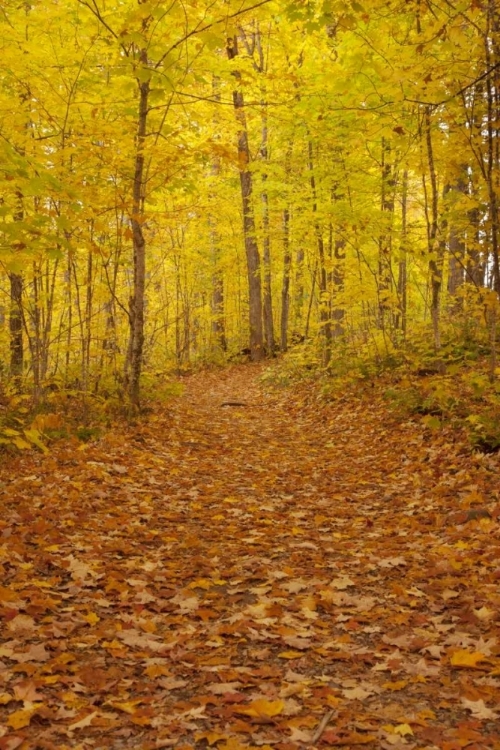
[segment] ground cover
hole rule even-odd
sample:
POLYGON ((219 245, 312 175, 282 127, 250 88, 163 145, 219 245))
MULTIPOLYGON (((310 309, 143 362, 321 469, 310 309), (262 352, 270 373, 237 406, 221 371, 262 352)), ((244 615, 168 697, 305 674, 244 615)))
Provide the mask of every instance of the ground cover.
POLYGON ((185 392, 136 424, 114 429, 85 444, 70 439, 53 443, 47 455, 33 451, 7 457, 0 472, 0 750, 66 748, 213 748, 231 750, 247 747, 295 750, 308 747, 437 748, 441 750, 500 748, 500 590, 499 457, 471 451, 469 443, 451 429, 431 430, 420 419, 400 418, 375 386, 325 403, 314 383, 281 388, 261 379, 262 366, 242 365, 185 377, 185 392))

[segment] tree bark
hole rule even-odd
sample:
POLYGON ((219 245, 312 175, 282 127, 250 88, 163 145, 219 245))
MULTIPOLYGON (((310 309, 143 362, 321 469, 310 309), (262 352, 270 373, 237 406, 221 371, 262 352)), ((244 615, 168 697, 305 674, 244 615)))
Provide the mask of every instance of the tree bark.
POLYGON ((286 352, 288 348, 288 327, 290 304, 290 278, 292 257, 290 251, 290 212, 287 206, 283 211, 282 219, 283 235, 283 272, 282 281, 281 304, 280 337, 280 348, 282 352, 286 352))
MULTIPOLYGON (((148 111, 148 103, 150 88, 149 81, 142 81, 137 79, 139 94, 139 108, 138 112, 134 174, 132 190, 132 208, 130 219, 132 232, 133 254, 133 292, 129 301, 129 321, 130 327, 129 350, 129 371, 126 377, 128 395, 132 404, 138 408, 140 404, 140 382, 143 360, 144 334, 144 315, 146 260, 146 242, 143 231, 144 211, 144 180, 145 162, 144 151, 148 111)), ((147 49, 140 50, 139 58, 140 64, 144 69, 147 65, 147 49)))
POLYGON ((380 206, 382 220, 384 224, 379 240, 378 294, 379 298, 379 321, 381 329, 385 330, 390 317, 392 282, 392 228, 394 212, 394 179, 393 168, 390 161, 390 145, 382 138, 381 185, 381 199, 380 206))
MULTIPOLYGON (((451 297, 450 304, 450 310, 457 312, 463 307, 463 299, 457 296, 464 282, 465 256, 466 249, 463 230, 458 226, 456 220, 451 220, 449 226, 449 248, 448 287, 448 293, 451 297)), ((467 194, 466 171, 466 167, 463 167, 455 185, 450 190, 456 193, 463 194, 467 194)))
MULTIPOLYGON (((246 257, 249 294, 249 300, 250 356, 253 361, 260 361, 265 355, 263 332, 263 317, 261 271, 261 260, 256 238, 256 231, 252 203, 253 184, 252 179, 252 174, 249 169, 250 157, 247 126, 244 105, 244 98, 241 90, 235 89, 233 93, 233 103, 237 122, 239 127, 238 142, 238 153, 239 173, 243 214, 243 227, 246 257)), ((232 60, 238 56, 237 36, 227 40, 227 51, 228 59, 232 60)), ((238 70, 233 70, 237 82, 241 83, 241 75, 238 70)))
POLYGON ((10 342, 10 371, 16 391, 20 389, 24 362, 23 331, 22 299, 23 289, 23 278, 20 274, 13 273, 9 274, 10 290, 10 311, 9 320, 10 342))
POLYGON ((431 316, 435 350, 439 351, 441 347, 440 326, 440 304, 442 280, 442 272, 443 250, 442 244, 438 242, 438 188, 432 141, 431 118, 431 112, 430 107, 426 107, 424 115, 425 138, 427 151, 427 157, 431 188, 431 214, 428 220, 429 273, 431 290, 431 316))
POLYGON ((332 330, 330 312, 330 298, 328 286, 328 276, 325 259, 325 245, 322 230, 317 217, 317 193, 313 157, 313 145, 309 139, 308 146, 308 150, 310 177, 310 182, 312 197, 312 207, 314 231, 316 236, 318 250, 319 272, 319 284, 320 300, 319 304, 320 312, 320 323, 325 345, 323 355, 324 366, 328 366, 331 358, 332 334, 332 330))
POLYGON ((400 328, 402 332, 403 340, 406 338, 407 328, 407 222, 408 172, 406 169, 403 174, 403 179, 401 201, 401 230, 400 255, 398 269, 398 280, 397 285, 399 309, 396 315, 395 324, 396 329, 400 328))

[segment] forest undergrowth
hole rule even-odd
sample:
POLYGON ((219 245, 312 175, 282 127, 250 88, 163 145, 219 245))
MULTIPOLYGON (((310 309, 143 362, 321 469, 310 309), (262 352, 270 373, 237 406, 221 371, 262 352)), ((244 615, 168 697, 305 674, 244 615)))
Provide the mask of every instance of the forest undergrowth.
POLYGON ((499 750, 500 644, 499 640, 500 526, 499 454, 477 451, 460 425, 433 412, 408 407, 404 389, 434 388, 425 375, 393 390, 368 379, 333 396, 314 379, 284 383, 283 368, 265 372, 263 365, 235 365, 183 378, 184 391, 133 424, 124 422, 89 434, 52 441, 47 448, 4 455, 0 477, 0 750, 197 748, 298 750, 337 747, 499 750))

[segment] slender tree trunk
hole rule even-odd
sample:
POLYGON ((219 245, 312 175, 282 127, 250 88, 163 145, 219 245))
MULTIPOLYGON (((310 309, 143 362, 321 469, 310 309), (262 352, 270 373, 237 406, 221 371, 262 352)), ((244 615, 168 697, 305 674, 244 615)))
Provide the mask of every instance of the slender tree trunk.
MULTIPOLYGON (((448 280, 448 293, 450 296, 450 310, 454 312, 460 311, 463 306, 463 298, 458 296, 464 282, 465 256, 466 249, 463 229, 458 225, 454 219, 449 222, 449 257, 448 280)), ((450 189, 454 192, 463 195, 467 194, 466 171, 465 166, 455 185, 450 189)))
POLYGON ((441 347, 440 328, 440 303, 442 280, 443 246, 438 241, 438 192, 437 177, 434 159, 431 125, 431 112, 430 107, 426 107, 424 117, 425 136, 427 152, 427 157, 431 189, 431 212, 428 222, 429 273, 431 292, 431 316, 435 350, 439 351, 441 347))
POLYGON ((280 348, 282 352, 286 352, 288 348, 288 325, 290 305, 290 281, 292 257, 290 250, 290 212, 287 206, 283 211, 282 219, 283 235, 283 272, 282 281, 281 304, 280 339, 280 348))
POLYGON ((500 101, 498 89, 500 82, 498 51, 499 16, 496 2, 489 0, 488 5, 488 32, 485 36, 485 56, 487 68, 492 70, 496 66, 493 75, 486 78, 487 126, 487 152, 486 156, 487 170, 487 180, 489 207, 489 217, 493 287, 500 297, 500 270, 499 239, 500 225, 498 195, 500 178, 498 173, 500 166, 499 162, 498 141, 500 134, 499 118, 500 114, 500 101))
POLYGON ((310 177, 310 182, 312 197, 312 204, 313 222, 316 238, 318 251, 319 271, 319 283, 320 301, 319 301, 321 329, 325 344, 323 359, 325 366, 328 366, 331 358, 332 332, 330 313, 330 298, 328 286, 328 275, 326 266, 325 249, 323 234, 317 216, 317 193, 315 176, 314 172, 313 149, 312 141, 308 140, 308 150, 310 177))
MULTIPOLYGON (((275 351, 275 343, 272 298, 270 234, 269 227, 269 198, 266 186, 268 176, 265 165, 262 175, 262 191, 261 195, 262 207, 263 251, 263 313, 266 347, 268 355, 273 356, 275 351)), ((264 84, 261 88, 262 95, 261 102, 261 158, 266 166, 269 157, 268 150, 268 126, 266 94, 264 84)), ((257 69, 261 74, 265 72, 265 59, 260 30, 258 28, 254 38, 258 55, 257 69)))
MULTIPOLYGON (((144 150, 145 144, 150 86, 149 81, 142 81, 138 79, 139 99, 134 174, 132 192, 132 208, 130 220, 132 230, 134 278, 133 283, 133 292, 129 301, 130 340, 129 345, 129 371, 127 379, 128 393, 131 402, 135 407, 139 407, 140 399, 140 382, 143 360, 146 259, 146 242, 143 231, 144 207, 144 183, 145 161, 144 150)), ((139 57, 143 69, 147 67, 147 50, 142 48, 139 57)))
MULTIPOLYGON (((262 177, 264 185, 262 196, 263 224, 263 262, 264 270, 263 311, 265 335, 267 353, 272 356, 275 351, 274 324, 273 320, 272 297, 271 270, 270 235, 269 224, 269 202, 268 195, 265 189, 266 173, 262 177)), ((267 159, 267 146, 265 159, 267 159)))
POLYGON ((23 287, 23 278, 20 274, 14 273, 9 274, 10 290, 10 313, 9 320, 10 342, 10 371, 16 391, 20 389, 24 362, 23 331, 22 301, 23 287))
MULTIPOLYGON (((215 339, 217 347, 224 352, 228 350, 225 329, 225 316, 224 283, 219 263, 220 249, 220 238, 217 231, 216 214, 216 199, 212 190, 209 197, 210 205, 208 214, 209 236, 212 270, 212 284, 211 307, 212 316, 211 327, 212 334, 215 339)), ((220 158, 215 153, 212 157, 211 176, 215 183, 220 173, 220 158)), ((213 75, 212 82, 212 94, 215 101, 220 102, 219 79, 213 75)), ((214 117, 214 130, 218 129, 219 124, 217 114, 214 117)))
POLYGON ((406 169, 403 174, 403 178, 401 202, 401 230, 400 255, 398 269, 398 280, 397 287, 398 293, 399 309, 396 315, 395 327, 401 329, 404 339, 406 338, 407 330, 407 209, 408 187, 408 172, 406 169))
MULTIPOLYGON (((15 390, 20 391, 24 364, 23 327, 23 310, 22 306, 23 284, 23 278, 21 274, 17 273, 9 273, 10 297, 9 323, 10 341, 10 372, 15 390)), ((14 219, 19 222, 23 221, 24 217, 23 194, 19 191, 17 195, 18 206, 14 219)))
POLYGON ((383 227, 379 242, 378 294, 379 298, 379 315, 380 327, 385 331, 390 315, 390 304, 392 281, 392 228, 394 212, 394 187, 395 183, 393 169, 390 160, 390 147, 386 141, 382 138, 381 187, 381 200, 380 204, 383 227))
POLYGON ((305 293, 304 280, 304 264, 305 256, 303 248, 299 247, 297 250, 295 258, 295 264, 293 304, 293 322, 292 333, 300 329, 303 316, 303 306, 305 293))
MULTIPOLYGON (((263 330, 263 315, 261 277, 261 261, 256 239, 256 231, 252 203, 252 195, 253 189, 252 174, 249 168, 250 158, 247 127, 243 93, 237 89, 233 91, 233 101, 236 118, 239 127, 238 142, 238 161, 243 213, 243 226, 247 267, 249 295, 249 318, 251 359, 256 362, 265 356, 263 330)), ((229 38, 227 44, 227 53, 229 61, 235 59, 238 55, 237 37, 229 38)), ((232 72, 238 84, 241 80, 241 75, 237 69, 232 72)))

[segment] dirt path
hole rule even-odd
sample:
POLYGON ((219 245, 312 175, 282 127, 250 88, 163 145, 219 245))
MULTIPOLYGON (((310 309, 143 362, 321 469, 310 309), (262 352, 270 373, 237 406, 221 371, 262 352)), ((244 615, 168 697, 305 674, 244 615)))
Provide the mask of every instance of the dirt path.
POLYGON ((378 398, 350 398, 326 406, 308 385, 293 391, 268 388, 257 379, 260 369, 250 366, 188 377, 184 395, 153 413, 147 422, 89 445, 57 445, 49 456, 25 455, 0 473, 0 750, 44 748, 190 748, 303 750, 307 747, 436 748, 444 750, 500 748, 500 541, 498 517, 498 457, 473 457, 447 435, 430 436, 416 423, 399 424, 378 398), (494 518, 466 516, 471 506, 488 510, 494 518))

